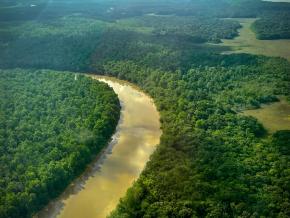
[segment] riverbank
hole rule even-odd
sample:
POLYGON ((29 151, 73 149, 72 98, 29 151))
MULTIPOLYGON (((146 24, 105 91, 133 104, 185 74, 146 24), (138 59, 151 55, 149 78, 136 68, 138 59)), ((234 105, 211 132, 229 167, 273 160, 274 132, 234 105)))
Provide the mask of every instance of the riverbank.
POLYGON ((102 218, 107 216, 116 206, 120 198, 125 195, 126 191, 138 177, 159 141, 161 133, 158 113, 151 98, 129 83, 108 77, 92 76, 93 78, 106 83, 113 88, 118 95, 122 106, 121 114, 121 118, 116 131, 110 144, 102 153, 88 168, 81 177, 74 181, 60 197, 41 212, 37 217, 59 217, 66 218, 83 217, 102 218))

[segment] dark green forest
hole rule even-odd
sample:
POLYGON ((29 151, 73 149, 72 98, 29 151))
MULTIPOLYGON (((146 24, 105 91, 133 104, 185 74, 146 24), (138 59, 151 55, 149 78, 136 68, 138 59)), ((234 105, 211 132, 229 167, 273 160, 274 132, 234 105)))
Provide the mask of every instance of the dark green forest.
POLYGON ((105 69, 109 74, 124 79, 135 82, 155 98, 161 117, 163 133, 160 144, 138 181, 134 184, 111 217, 264 217, 289 217, 289 178, 289 147, 290 131, 279 131, 273 135, 268 135, 263 127, 255 118, 240 115, 236 112, 245 107, 258 107, 262 103, 276 101, 276 95, 289 95, 289 75, 290 65, 287 61, 278 59, 266 59, 261 57, 258 63, 248 66, 243 65, 223 67, 222 66, 193 68, 184 73, 146 69, 131 62, 110 62, 105 69), (277 78, 273 79, 273 71, 277 78))
POLYGON ((254 23, 252 26, 253 29, 256 34, 257 38, 263 40, 270 39, 268 40, 275 39, 290 39, 290 15, 289 11, 285 12, 281 11, 283 12, 275 13, 271 14, 273 15, 267 15, 256 21, 254 23))
MULTIPOLYGON (((0 68, 7 69, 1 71, 1 86, 5 91, 1 92, 1 109, 8 99, 5 95, 13 92, 12 86, 26 90, 23 84, 11 85, 16 83, 14 77, 22 81, 33 77, 35 81, 44 80, 54 93, 51 97, 62 96, 57 90, 63 88, 77 95, 87 91, 91 86, 80 84, 75 88, 73 78, 66 73, 52 72, 53 80, 46 77, 48 72, 36 69, 46 69, 111 75, 136 84, 154 99, 161 116, 162 132, 161 141, 140 177, 112 213, 110 217, 185 217, 290 217, 290 141, 290 130, 280 130, 271 135, 256 118, 242 115, 241 111, 251 108, 258 108, 263 104, 277 102, 282 95, 290 100, 290 62, 284 59, 246 54, 220 54, 231 48, 213 45, 224 39, 231 39, 238 35, 240 24, 227 18, 258 18, 252 27, 258 39, 266 39, 289 38, 289 24, 290 4, 266 2, 258 0, 192 0, 188 1, 166 0, 152 1, 134 0, 102 1, 56 0, 50 1, 0 1, 0 68), (25 68, 15 70, 10 68, 25 68), (31 4, 38 5, 30 8, 31 4)), ((9 196, 9 200, 1 200, 1 210, 11 217, 24 216, 29 201, 29 212, 35 212, 40 208, 32 199, 37 199, 44 204, 50 198, 56 197, 77 172, 66 170, 69 166, 65 160, 66 149, 42 153, 45 144, 36 143, 39 153, 31 153, 37 157, 28 161, 34 171, 33 175, 26 175, 17 160, 31 151, 27 142, 12 135, 17 133, 11 130, 11 143, 20 139, 22 149, 19 157, 14 153, 7 152, 1 141, 1 155, 9 159, 3 159, 5 169, 1 178, 1 196, 9 196), (67 177, 67 182, 55 191, 45 192, 50 186, 42 185, 51 183, 50 176, 59 174, 67 177), (61 164, 43 171, 51 174, 36 176, 41 168, 33 164, 33 160, 43 162, 47 158, 61 164), (26 178, 27 186, 17 183, 17 178, 22 176, 26 178), (31 195, 25 195, 30 190, 31 195)), ((101 107, 99 112, 107 114, 114 112, 116 116, 107 122, 117 122, 116 96, 107 92, 107 87, 98 83, 95 87, 100 87, 105 104, 111 107, 101 107)), ((69 123, 63 124, 60 118, 65 114, 58 112, 55 126, 51 121, 46 129, 61 128, 69 123)), ((92 154, 97 152, 84 146, 73 151, 80 153, 83 148, 87 158, 82 164, 88 163, 92 154)), ((11 129, 18 120, 13 116, 5 116, 12 111, 3 110, 2 115, 5 122, 11 121, 11 129)), ((77 142, 75 138, 65 136, 58 139, 67 146, 77 142)), ((81 112, 89 114, 96 104, 95 97, 92 104, 85 106, 81 112)), ((38 119, 49 113, 33 112, 28 118, 38 119)), ((71 98, 77 109, 81 108, 79 98, 71 98)), ((107 136, 101 145, 105 145, 113 129, 109 130, 107 136)), ((94 83, 84 77, 80 77, 85 84, 94 83)), ((36 125, 34 135, 43 134, 36 125)), ((35 84, 34 92, 38 91, 41 99, 40 87, 35 84)), ((99 122, 99 128, 106 128, 106 124, 99 122)), ((71 159, 71 164, 80 164, 75 159, 71 159)), ((90 102, 91 98, 81 99, 90 102)), ((71 112, 64 115, 70 117, 71 112)), ((78 166, 74 169, 83 169, 78 166)))
POLYGON ((1 104, 0 149, 0 217, 29 217, 35 212, 61 193, 71 180, 81 173, 85 167, 108 142, 115 129, 119 119, 120 107, 116 94, 106 85, 83 76, 78 75, 76 81, 73 73, 39 70, 26 70, 17 69, 13 70, 0 70, 0 83, 1 93, 0 100, 1 104))

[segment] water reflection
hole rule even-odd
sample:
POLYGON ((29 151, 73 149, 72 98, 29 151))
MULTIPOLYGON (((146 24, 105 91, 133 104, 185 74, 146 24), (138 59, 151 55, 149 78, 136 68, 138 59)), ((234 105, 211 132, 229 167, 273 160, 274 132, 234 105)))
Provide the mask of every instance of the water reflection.
POLYGON ((123 196, 134 180, 136 180, 144 167, 159 140, 161 133, 160 129, 159 116, 151 98, 146 95, 136 88, 127 83, 112 78, 95 76, 93 77, 110 85, 118 95, 122 105, 121 118, 111 144, 106 149, 101 157, 97 158, 95 162, 87 169, 85 173, 72 184, 57 201, 53 202, 37 216, 41 217, 82 218, 104 218, 114 209, 119 200, 119 198, 123 196))

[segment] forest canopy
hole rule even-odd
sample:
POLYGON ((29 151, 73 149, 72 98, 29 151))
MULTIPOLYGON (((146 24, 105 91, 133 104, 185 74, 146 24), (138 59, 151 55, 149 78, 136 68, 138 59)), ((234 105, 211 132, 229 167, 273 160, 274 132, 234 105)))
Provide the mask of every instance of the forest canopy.
POLYGON ((82 171, 83 167, 107 142, 117 122, 120 108, 116 97, 107 86, 81 76, 75 82, 74 75, 63 71, 87 72, 110 75, 129 81, 137 85, 153 97, 160 113, 163 134, 159 145, 140 177, 128 191, 110 217, 142 217, 252 217, 290 217, 290 188, 289 130, 279 130, 271 135, 255 117, 245 116, 239 113, 246 109, 254 109, 279 100, 281 96, 290 99, 290 63, 286 59, 244 54, 220 54, 231 48, 212 45, 237 35, 240 24, 228 18, 258 18, 252 27, 259 39, 288 38, 290 4, 269 2, 257 0, 115 0, 109 1, 73 0, 68 4, 61 0, 22 1, 18 0, 10 1, 0 1, 0 67, 7 70, 1 70, 1 149, 0 212, 7 217, 29 216, 61 192, 71 179, 82 171), (81 131, 81 138, 75 131, 81 131))
POLYGON ((82 172, 84 168, 108 142, 115 129, 119 119, 120 107, 116 94, 105 84, 93 80, 83 75, 77 75, 75 80, 75 74, 66 72, 57 72, 49 70, 26 70, 17 69, 13 70, 1 70, 0 91, 1 120, 0 131, 0 217, 29 217, 35 212, 48 203, 50 199, 54 198, 63 191, 70 181, 82 172))
POLYGON ((290 39, 290 15, 289 11, 285 12, 274 13, 271 15, 264 16, 257 20, 253 23, 252 28, 256 34, 257 38, 262 40, 266 40, 266 39, 270 40, 275 39, 290 39))
POLYGON ((130 189, 110 217, 212 217, 289 217, 290 198, 289 181, 289 131, 279 131, 272 135, 267 133, 262 124, 252 117, 243 116, 237 113, 245 108, 255 108, 260 107, 261 103, 267 103, 279 100, 276 96, 290 94, 289 62, 278 59, 266 59, 259 57, 259 64, 249 65, 243 65, 207 67, 194 67, 183 73, 157 70, 145 68, 130 61, 109 62, 105 67, 105 72, 110 75, 134 82, 140 86, 155 98, 161 117, 163 133, 160 144, 141 176, 130 189))

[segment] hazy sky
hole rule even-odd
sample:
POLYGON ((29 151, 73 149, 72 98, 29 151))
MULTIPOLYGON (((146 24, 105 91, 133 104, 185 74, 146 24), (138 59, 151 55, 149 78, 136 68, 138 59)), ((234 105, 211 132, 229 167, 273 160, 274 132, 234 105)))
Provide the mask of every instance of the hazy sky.
POLYGON ((266 1, 279 2, 290 2, 290 0, 263 0, 266 1))

